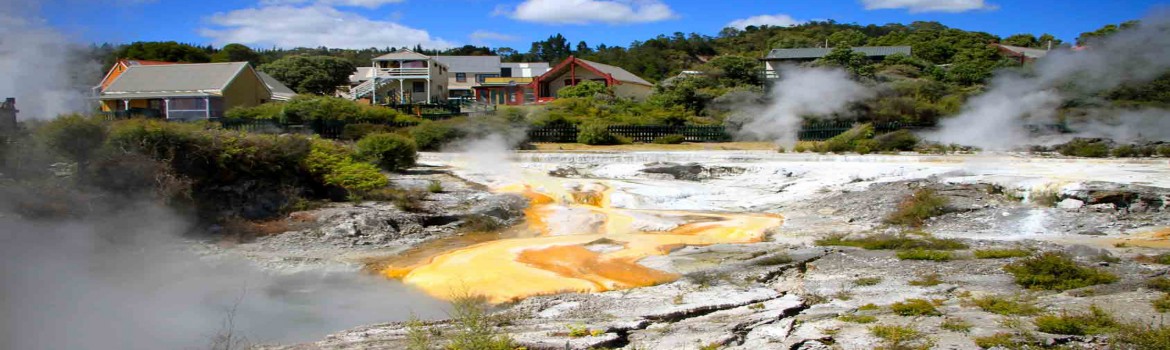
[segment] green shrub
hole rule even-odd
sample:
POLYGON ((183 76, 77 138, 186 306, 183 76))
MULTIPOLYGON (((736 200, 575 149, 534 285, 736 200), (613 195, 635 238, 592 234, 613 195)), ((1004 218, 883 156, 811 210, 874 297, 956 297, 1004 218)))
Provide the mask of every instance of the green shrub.
POLYGON ((887 218, 886 222, 891 224, 915 227, 922 227, 927 219, 944 214, 946 206, 949 204, 949 200, 945 197, 939 195, 932 189, 923 188, 918 190, 912 195, 907 197, 899 204, 898 209, 887 218))
POLYGON ((396 134, 384 133, 369 134, 356 143, 359 158, 376 164, 383 169, 389 171, 401 171, 414 166, 417 159, 417 149, 413 140, 396 134))
POLYGON ((983 297, 972 300, 972 303, 984 311, 1001 315, 1007 315, 1030 316, 1038 313, 1042 310, 1030 303, 1024 302, 1018 299, 1011 299, 993 295, 983 297))
POLYGON ((106 140, 108 132, 100 119, 73 114, 61 116, 41 126, 37 131, 37 136, 55 152, 75 162, 84 163, 90 161, 106 140))
POLYGON ((844 322, 849 322, 853 323, 866 324, 872 323, 877 321, 877 317, 870 315, 866 315, 846 314, 838 317, 838 319, 844 322))
POLYGON ((389 181, 386 176, 380 173, 378 169, 372 164, 356 162, 346 162, 335 168, 323 177, 326 184, 337 186, 346 190, 352 194, 359 194, 385 187, 389 185, 389 181))
POLYGON ((825 152, 840 153, 854 151, 858 141, 872 138, 874 134, 874 130, 872 124, 862 124, 856 126, 845 132, 826 140, 819 148, 825 152))
POLYGON ((1087 157, 1098 158, 1110 156, 1110 146, 1103 141, 1096 139, 1088 139, 1078 138, 1065 144, 1057 146, 1058 152, 1066 156, 1087 157))
POLYGON ((608 131, 607 126, 599 123, 592 123, 582 127, 579 131, 577 139, 578 143, 589 145, 616 145, 629 143, 616 135, 608 131))
POLYGON ((370 134, 379 133, 387 133, 393 131, 388 125, 379 124, 357 123, 353 123, 351 124, 346 124, 344 127, 340 137, 344 140, 354 141, 359 140, 370 134))
POLYGON ((845 246, 856 247, 871 250, 898 250, 919 249, 942 250, 956 250, 967 249, 967 245, 958 240, 952 239, 945 239, 930 237, 913 237, 903 234, 898 235, 884 234, 879 234, 853 239, 845 239, 844 236, 834 236, 818 239, 815 243, 821 246, 845 246))
POLYGON ((1162 313, 1170 312, 1170 293, 1165 293, 1158 299, 1154 299, 1151 303, 1155 310, 1162 313))
POLYGON ((1109 333, 1115 330, 1119 325, 1117 321, 1109 314, 1094 305, 1090 307, 1089 312, 1085 313, 1063 313, 1059 315, 1052 314, 1039 316, 1034 321, 1038 331, 1052 334, 1075 335, 1092 335, 1109 333))
POLYGON ((895 314, 903 316, 939 316, 941 314, 930 301, 922 299, 908 299, 902 302, 897 302, 891 305, 890 308, 895 314))
POLYGON ((302 124, 314 121, 358 121, 362 120, 363 107, 356 102, 342 98, 310 95, 299 95, 285 104, 283 123, 291 124, 302 124))
POLYGON ((1014 258, 1031 256, 1032 252, 1031 250, 1023 249, 983 249, 974 251, 974 256, 979 259, 995 259, 1014 258))
POLYGON ((874 140, 865 139, 856 141, 854 148, 854 152, 863 155, 869 154, 878 151, 880 151, 879 147, 880 145, 874 140))
POLYGON ((284 113, 285 104, 280 102, 267 103, 256 106, 250 107, 239 106, 232 108, 225 112, 224 116, 228 119, 245 120, 265 120, 280 121, 284 119, 283 113, 284 113))
POLYGON ((1156 148, 1156 150, 1157 154, 1162 157, 1170 157, 1170 145, 1161 145, 1156 148))
POLYGON ((1088 267, 1081 266, 1067 256, 1059 253, 1051 252, 1021 260, 1005 266, 1004 270, 1014 276, 1017 283, 1025 288, 1051 290, 1064 290, 1080 288, 1094 285, 1111 283, 1117 280, 1116 276, 1107 272, 1088 267))
POLYGON ((1156 277, 1158 278, 1153 278, 1146 282, 1148 288, 1164 292, 1170 292, 1170 278, 1162 277, 1156 277))
POLYGON ((948 317, 941 323, 940 328, 951 331, 965 333, 970 331, 972 327, 970 323, 961 318, 953 317, 948 317))
POLYGON ((882 278, 878 277, 864 277, 853 280, 853 284, 857 286, 873 286, 881 283, 882 278))
POLYGON ((1141 156, 1139 148, 1133 145, 1121 145, 1114 148, 1111 152, 1113 157, 1122 158, 1139 157, 1141 156))
POLYGON ((1146 324, 1128 323, 1117 326, 1118 330, 1110 339, 1111 344, 1114 349, 1133 349, 1170 350, 1170 326, 1165 323, 1155 324, 1146 324))
POLYGON ((565 87, 557 92, 557 98, 592 98, 598 94, 611 94, 610 90, 605 84, 586 80, 587 81, 582 81, 574 86, 565 87))
POLYGON ((875 150, 884 152, 895 151, 913 151, 920 141, 916 135, 906 129, 896 131, 876 136, 874 139, 877 144, 875 150))
POLYGON ((655 144, 682 144, 685 140, 685 135, 680 135, 675 134, 671 135, 668 135, 660 137, 652 141, 655 144))
POLYGON ((409 133, 414 139, 419 150, 426 151, 439 151, 443 146, 460 138, 463 137, 463 133, 453 125, 453 121, 442 121, 438 122, 425 122, 409 129, 409 133))
POLYGON ((876 348, 882 350, 929 349, 933 346, 933 342, 928 339, 920 332, 908 326, 886 325, 876 325, 869 328, 870 332, 876 337, 880 338, 883 342, 882 346, 876 348))
POLYGON ((905 250, 897 252, 897 258, 904 260, 917 260, 940 261, 948 261, 954 258, 950 252, 937 250, 915 249, 905 250))
POLYGON ((505 334, 500 333, 489 312, 488 305, 484 297, 468 294, 456 296, 452 302, 451 318, 455 329, 449 337, 446 349, 453 350, 514 350, 516 346, 515 342, 505 334))
POLYGON ((928 287, 935 286, 943 283, 943 281, 940 274, 936 273, 928 273, 930 274, 919 275, 917 279, 908 281, 908 285, 915 286, 928 287))
POLYGON ((1011 333, 1000 332, 990 336, 978 337, 974 339, 975 344, 983 349, 1000 348, 1014 350, 1032 349, 1037 348, 1039 344, 1032 340, 1019 337, 1011 333))

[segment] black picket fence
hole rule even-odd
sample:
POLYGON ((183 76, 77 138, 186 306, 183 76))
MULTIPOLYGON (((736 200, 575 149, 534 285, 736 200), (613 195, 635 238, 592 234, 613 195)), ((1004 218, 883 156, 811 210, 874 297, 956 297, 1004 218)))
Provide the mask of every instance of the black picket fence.
MULTIPOLYGON (((670 135, 683 135, 685 142, 726 142, 732 140, 732 131, 724 126, 701 126, 697 125, 679 126, 653 125, 616 125, 607 127, 608 131, 614 134, 628 138, 635 142, 651 142, 659 138, 670 135)), ((854 127, 856 123, 851 121, 830 121, 805 124, 798 133, 799 140, 806 141, 823 141, 838 135, 854 127)), ((579 130, 576 126, 547 126, 531 128, 528 132, 529 142, 560 143, 576 143, 579 130)), ((895 122, 874 124, 875 132, 882 133, 905 129, 919 129, 925 126, 895 122)))

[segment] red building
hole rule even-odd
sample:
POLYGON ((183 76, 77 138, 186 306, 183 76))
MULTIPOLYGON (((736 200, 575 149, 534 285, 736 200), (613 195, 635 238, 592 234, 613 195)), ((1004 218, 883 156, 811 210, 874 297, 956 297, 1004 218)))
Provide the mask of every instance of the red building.
POLYGON ((515 105, 546 102, 557 98, 557 92, 566 87, 574 86, 583 81, 593 81, 605 84, 618 97, 642 100, 652 92, 653 84, 621 68, 577 58, 571 56, 545 73, 528 81, 523 78, 491 78, 476 89, 477 100, 485 103, 503 105, 515 105))

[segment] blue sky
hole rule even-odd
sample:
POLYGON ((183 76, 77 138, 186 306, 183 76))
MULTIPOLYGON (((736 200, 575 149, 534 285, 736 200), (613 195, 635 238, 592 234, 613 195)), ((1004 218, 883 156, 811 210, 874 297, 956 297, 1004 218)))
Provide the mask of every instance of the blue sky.
POLYGON ((560 32, 574 42, 584 40, 590 44, 627 45, 632 41, 675 32, 695 32, 712 35, 731 23, 760 23, 787 24, 810 20, 832 19, 839 22, 864 24, 905 23, 921 20, 938 21, 957 28, 985 31, 1002 36, 1018 33, 1050 33, 1070 42, 1080 33, 1111 23, 1140 18, 1156 9, 1170 5, 1170 1, 1134 0, 1102 1, 1072 0, 825 0, 821 1, 743 0, 695 1, 669 0, 186 0, 47 0, 40 3, 39 17, 80 42, 117 42, 165 40, 218 45, 237 41, 255 47, 328 46, 332 47, 441 46, 470 44, 512 47, 526 52, 530 42, 560 32))

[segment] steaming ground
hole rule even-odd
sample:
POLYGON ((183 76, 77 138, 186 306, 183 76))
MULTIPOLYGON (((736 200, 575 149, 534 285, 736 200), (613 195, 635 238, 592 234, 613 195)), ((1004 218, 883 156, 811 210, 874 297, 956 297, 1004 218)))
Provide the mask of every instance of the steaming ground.
POLYGON ((49 223, 22 221, 0 216, 0 349, 163 349, 210 348, 213 338, 231 328, 224 325, 234 306, 234 336, 246 338, 248 343, 271 342, 289 343, 316 339, 336 330, 365 324, 405 320, 413 312, 424 318, 442 316, 444 304, 398 283, 364 275, 351 268, 340 266, 279 273, 262 271, 250 262, 228 256, 203 256, 194 252, 196 243, 175 238, 187 228, 185 223, 158 207, 131 208, 120 215, 100 220, 49 223))

